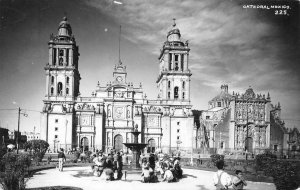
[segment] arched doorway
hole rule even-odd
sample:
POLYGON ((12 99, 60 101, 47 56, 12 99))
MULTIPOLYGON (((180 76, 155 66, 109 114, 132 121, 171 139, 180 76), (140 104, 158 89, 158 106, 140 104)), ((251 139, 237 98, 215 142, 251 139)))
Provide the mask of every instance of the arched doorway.
POLYGON ((155 140, 154 139, 150 139, 148 142, 148 146, 147 151, 149 153, 154 153, 155 151, 155 145, 156 147, 155 142, 155 140))
POLYGON ((253 153, 253 138, 252 137, 248 137, 246 141, 247 145, 246 148, 247 146, 247 151, 253 153))
POLYGON ((87 137, 83 137, 81 140, 81 146, 83 151, 88 151, 89 149, 89 142, 87 137))
POLYGON ((114 149, 117 151, 119 151, 123 149, 123 139, 122 135, 116 135, 114 139, 114 149))

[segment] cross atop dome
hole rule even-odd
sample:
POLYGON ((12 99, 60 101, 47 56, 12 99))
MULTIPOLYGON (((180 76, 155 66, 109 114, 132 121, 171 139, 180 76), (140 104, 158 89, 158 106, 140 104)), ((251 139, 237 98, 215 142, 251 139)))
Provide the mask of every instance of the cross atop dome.
POLYGON ((176 21, 175 23, 176 19, 177 18, 173 18, 174 23, 173 26, 174 28, 176 25, 176 21))

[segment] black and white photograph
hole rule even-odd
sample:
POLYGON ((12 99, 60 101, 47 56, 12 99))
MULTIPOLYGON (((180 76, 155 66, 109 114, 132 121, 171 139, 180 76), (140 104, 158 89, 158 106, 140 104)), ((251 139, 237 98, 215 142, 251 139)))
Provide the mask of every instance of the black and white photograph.
POLYGON ((148 190, 227 190, 300 190, 300 0, 0 0, 0 190, 121 190, 143 189, 148 190))

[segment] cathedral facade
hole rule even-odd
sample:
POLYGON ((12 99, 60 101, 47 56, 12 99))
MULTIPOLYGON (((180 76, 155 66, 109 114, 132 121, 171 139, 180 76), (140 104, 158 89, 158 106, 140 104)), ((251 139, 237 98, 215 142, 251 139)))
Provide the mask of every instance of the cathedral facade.
POLYGON ((144 95, 142 84, 135 86, 127 78, 127 68, 120 60, 112 70, 114 78, 106 83, 99 82, 91 97, 81 97, 79 90, 81 77, 78 67, 79 63, 79 48, 73 35, 70 24, 65 17, 59 24, 57 35, 51 35, 48 43, 49 49, 49 61, 45 67, 46 79, 46 92, 42 114, 41 138, 47 141, 50 145, 50 149, 55 151, 59 148, 76 148, 80 147, 86 150, 105 150, 113 149, 126 151, 125 143, 133 142, 132 130, 137 127, 140 132, 139 141, 148 144, 145 151, 150 152, 160 149, 164 152, 170 152, 179 149, 183 151, 191 151, 194 122, 193 115, 191 111, 190 90, 191 71, 189 69, 189 53, 190 49, 187 42, 182 42, 180 32, 175 23, 172 28, 167 34, 167 38, 163 45, 159 57, 159 71, 157 80, 158 94, 157 99, 151 100, 144 95))
POLYGON ((203 136, 196 146, 205 149, 211 149, 210 152, 216 152, 221 154, 225 153, 240 152, 247 152, 255 154, 261 153, 267 150, 272 151, 276 154, 281 155, 286 154, 287 152, 286 144, 288 136, 287 131, 281 118, 281 107, 279 102, 278 105, 272 105, 269 93, 267 95, 257 94, 254 91, 250 86, 244 93, 234 93, 230 94, 228 91, 228 85, 221 85, 221 92, 208 103, 209 109, 202 112, 200 119, 200 125, 198 129, 199 135, 203 136))

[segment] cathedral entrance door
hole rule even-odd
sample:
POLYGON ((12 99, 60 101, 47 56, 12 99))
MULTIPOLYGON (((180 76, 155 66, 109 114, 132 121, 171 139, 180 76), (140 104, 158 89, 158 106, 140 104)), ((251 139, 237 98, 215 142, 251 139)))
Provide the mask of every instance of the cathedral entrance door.
POLYGON ((253 152, 253 138, 252 137, 248 137, 247 140, 247 148, 248 152, 254 153, 253 152))
POLYGON ((81 146, 83 150, 84 151, 88 151, 89 147, 89 142, 87 137, 83 137, 81 140, 81 146))
POLYGON ((154 139, 150 139, 148 142, 148 146, 147 151, 149 153, 154 153, 155 151, 155 140, 154 139))
POLYGON ((122 135, 116 135, 114 141, 114 149, 117 151, 123 150, 123 139, 122 135))

